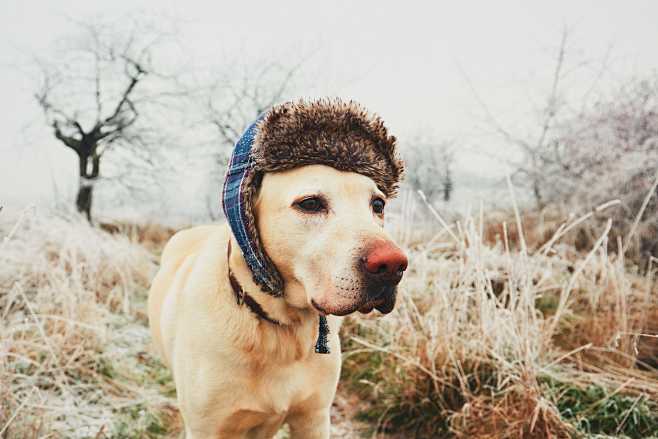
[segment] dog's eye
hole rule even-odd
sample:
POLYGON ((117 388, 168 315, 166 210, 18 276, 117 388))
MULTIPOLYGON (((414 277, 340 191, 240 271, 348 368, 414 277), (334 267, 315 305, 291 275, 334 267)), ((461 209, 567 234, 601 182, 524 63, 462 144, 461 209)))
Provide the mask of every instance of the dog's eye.
POLYGON ((384 214, 385 202, 383 199, 379 198, 374 198, 371 203, 373 211, 377 214, 384 214))
POLYGON ((295 203, 300 209, 306 212, 313 213, 322 212, 320 211, 326 210, 326 206, 322 199, 318 197, 309 197, 295 203))

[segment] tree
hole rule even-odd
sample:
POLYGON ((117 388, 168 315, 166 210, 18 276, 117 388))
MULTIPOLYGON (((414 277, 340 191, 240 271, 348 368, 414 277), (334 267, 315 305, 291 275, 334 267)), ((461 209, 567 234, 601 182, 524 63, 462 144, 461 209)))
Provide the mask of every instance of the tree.
MULTIPOLYGON (((629 247, 629 238, 634 239, 635 256, 658 255, 658 195, 656 188, 658 161, 658 76, 655 72, 643 78, 634 78, 603 90, 595 86, 607 68, 607 57, 598 63, 587 62, 567 63, 568 32, 564 30, 557 50, 550 88, 540 108, 538 122, 532 135, 516 135, 498 123, 482 102, 487 118, 497 134, 509 145, 517 148, 521 153, 521 160, 515 163, 515 182, 527 187, 533 195, 538 210, 564 205, 570 212, 598 212, 597 207, 613 200, 619 201, 614 209, 606 209, 602 216, 594 215, 604 225, 612 216, 613 226, 609 239, 610 250, 625 252, 629 247), (596 63, 598 72, 582 95, 568 92, 564 79, 579 70, 589 71, 596 63), (618 248, 617 237, 623 241, 623 248, 618 248)), ((600 231, 588 231, 584 227, 578 231, 593 238, 600 231)))
MULTIPOLYGON (((634 256, 658 255, 658 192, 656 188, 658 173, 658 75, 654 73, 647 77, 628 81, 607 95, 602 95, 575 114, 564 120, 557 126, 548 140, 551 148, 544 161, 544 178, 547 184, 546 195, 549 202, 566 204, 575 210, 590 209, 612 200, 619 200, 618 206, 609 213, 614 221, 613 238, 618 237, 624 239, 624 250, 629 248, 629 238, 634 240, 634 256)), ((613 250, 620 250, 615 239, 611 239, 613 250)))
POLYGON ((157 130, 152 123, 138 123, 146 118, 142 110, 168 94, 154 86, 155 80, 167 77, 155 68, 153 61, 154 49, 166 34, 134 21, 130 27, 102 24, 78 24, 78 31, 73 37, 59 42, 59 49, 54 51, 56 56, 48 61, 42 59, 36 60, 40 73, 40 85, 35 97, 45 116, 54 136, 61 144, 75 152, 78 160, 79 184, 75 207, 91 221, 94 186, 101 176, 101 166, 107 151, 123 149, 125 160, 122 168, 133 170, 139 161, 143 165, 153 165, 152 157, 157 143, 155 139, 157 130))
POLYGON ((575 68, 571 69, 566 68, 567 49, 569 36, 569 30, 565 27, 562 32, 556 54, 549 89, 537 111, 538 115, 537 125, 531 130, 530 134, 517 134, 506 128, 497 119, 479 95, 465 72, 461 72, 464 78, 482 109, 487 123, 493 130, 497 137, 501 138, 505 143, 516 150, 518 159, 509 159, 513 154, 507 154, 506 160, 514 170, 512 177, 517 185, 528 188, 534 198, 537 208, 542 209, 547 203, 545 191, 550 188, 545 178, 545 163, 551 160, 552 152, 551 135, 562 118, 569 116, 569 108, 566 104, 565 93, 563 89, 563 83, 567 75, 590 64, 585 61, 575 68))
MULTIPOLYGON (((295 87, 295 81, 306 59, 306 57, 293 64, 284 64, 273 61, 267 61, 238 66, 238 70, 226 71, 221 79, 213 81, 205 93, 205 119, 213 129, 211 145, 212 151, 211 157, 212 165, 210 182, 213 188, 219 187, 233 147, 249 124, 253 122, 259 115, 274 105, 293 98, 292 93, 295 87)), ((217 191, 211 189, 207 198, 207 210, 211 219, 216 219, 217 191)))
POLYGON ((216 81, 211 87, 211 92, 206 99, 208 120, 216 129, 220 143, 231 146, 235 144, 248 124, 252 122, 260 114, 274 105, 289 98, 295 77, 301 66, 301 62, 289 67, 277 62, 267 62, 254 70, 254 66, 244 66, 243 71, 228 80, 216 81))
POLYGON ((454 188, 452 169, 454 162, 454 152, 453 143, 449 141, 437 142, 421 137, 417 137, 404 148, 404 153, 406 165, 406 181, 416 190, 421 190, 431 203, 439 197, 446 203, 450 201, 454 188))

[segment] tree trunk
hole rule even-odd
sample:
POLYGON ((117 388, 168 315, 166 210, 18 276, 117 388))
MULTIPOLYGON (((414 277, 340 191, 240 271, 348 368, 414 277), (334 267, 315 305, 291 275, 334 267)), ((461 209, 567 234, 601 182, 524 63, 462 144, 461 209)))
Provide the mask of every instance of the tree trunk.
POLYGON ((443 198, 444 202, 449 202, 451 198, 452 192, 454 188, 454 186, 451 173, 449 168, 447 168, 446 171, 444 178, 443 187, 443 198))
POLYGON ((537 177, 534 177, 533 182, 533 192, 538 210, 542 210, 545 206, 542 195, 540 187, 540 182, 539 182, 537 177))
POLYGON ((76 199, 76 205, 77 211, 84 214, 89 222, 92 222, 91 209, 92 205, 94 184, 99 175, 100 157, 96 156, 92 157, 92 170, 89 169, 89 161, 90 157, 87 155, 79 155, 79 187, 76 199))
POLYGON ((88 221, 91 222, 91 211, 93 192, 93 185, 83 177, 81 177, 80 180, 78 192, 76 200, 76 205, 78 212, 82 213, 86 216, 88 221))

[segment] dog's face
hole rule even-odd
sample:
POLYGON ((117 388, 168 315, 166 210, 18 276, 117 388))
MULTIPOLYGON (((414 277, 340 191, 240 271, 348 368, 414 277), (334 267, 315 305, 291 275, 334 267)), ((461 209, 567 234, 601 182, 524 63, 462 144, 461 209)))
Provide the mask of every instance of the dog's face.
POLYGON ((395 304, 397 286, 407 266, 407 258, 383 229, 386 198, 371 178, 352 172, 342 172, 324 165, 309 165, 282 172, 265 173, 255 205, 256 220, 263 246, 284 279, 286 300, 293 306, 300 307, 312 306, 324 314, 346 315, 358 310, 366 314, 375 308, 383 313, 391 312, 395 304))

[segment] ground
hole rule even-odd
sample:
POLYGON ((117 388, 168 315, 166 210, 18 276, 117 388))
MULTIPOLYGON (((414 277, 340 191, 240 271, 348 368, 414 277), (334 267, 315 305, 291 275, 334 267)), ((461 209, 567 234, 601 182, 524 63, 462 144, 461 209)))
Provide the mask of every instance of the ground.
MULTIPOLYGON (((383 318, 367 317, 347 318, 342 335, 344 349, 343 374, 332 413, 332 438, 461 437, 498 438, 527 437, 658 437, 658 337, 658 305, 655 262, 645 267, 608 253, 604 235, 586 251, 576 251, 557 226, 528 232, 526 241, 499 222, 465 219, 450 229, 415 226, 402 212, 400 226, 392 232, 409 253, 411 262, 395 312, 383 318), (534 237, 557 236, 553 241, 534 237)), ((29 212, 0 226, 0 438, 46 437, 151 438, 178 437, 181 427, 171 375, 151 350, 145 310, 146 294, 163 244, 174 230, 157 225, 135 225, 113 222, 96 228, 71 215, 39 215, 29 212)))

